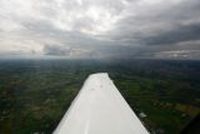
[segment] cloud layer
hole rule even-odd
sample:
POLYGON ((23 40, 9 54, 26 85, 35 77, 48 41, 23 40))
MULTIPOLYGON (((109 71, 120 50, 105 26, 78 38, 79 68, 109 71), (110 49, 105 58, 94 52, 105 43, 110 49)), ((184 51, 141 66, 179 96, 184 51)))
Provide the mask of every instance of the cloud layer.
POLYGON ((192 59, 200 59, 200 4, 199 0, 142 0, 63 0, 8 0, 0 0, 0 55, 46 55, 65 56, 68 58, 159 58, 192 59))

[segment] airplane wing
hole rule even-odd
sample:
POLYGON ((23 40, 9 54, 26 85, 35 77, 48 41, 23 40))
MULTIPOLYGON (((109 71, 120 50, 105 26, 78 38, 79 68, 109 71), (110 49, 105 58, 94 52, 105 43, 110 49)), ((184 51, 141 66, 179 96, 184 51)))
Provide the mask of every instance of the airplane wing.
POLYGON ((54 134, 148 134, 148 132, 135 114, 122 96, 109 77, 107 73, 96 73, 98 74, 93 74, 88 77, 79 93, 64 116, 54 132, 54 134))

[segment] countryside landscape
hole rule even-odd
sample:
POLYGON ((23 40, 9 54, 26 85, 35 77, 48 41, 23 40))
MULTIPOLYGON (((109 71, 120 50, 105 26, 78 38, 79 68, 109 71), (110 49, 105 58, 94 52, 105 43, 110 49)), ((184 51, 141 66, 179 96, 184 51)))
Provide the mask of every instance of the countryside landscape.
POLYGON ((14 133, 19 134, 25 134, 29 133, 38 134, 48 134, 52 133, 69 107, 75 97, 78 93, 88 75, 93 73, 102 72, 107 72, 114 83, 130 106, 135 112, 149 132, 157 134, 175 134, 179 133, 200 113, 200 61, 184 60, 109 60, 74 60, 52 59, 41 60, 37 59, 25 59, 5 60, 1 59, 0 64, 0 133, 5 134, 10 134, 14 133))

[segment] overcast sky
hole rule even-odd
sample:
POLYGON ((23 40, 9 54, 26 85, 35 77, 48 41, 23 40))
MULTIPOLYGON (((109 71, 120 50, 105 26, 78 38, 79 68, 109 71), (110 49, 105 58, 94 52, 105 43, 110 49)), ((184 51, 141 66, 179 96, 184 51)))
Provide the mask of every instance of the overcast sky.
POLYGON ((56 56, 63 56, 67 58, 151 58, 194 59, 200 59, 200 0, 0 0, 0 56, 32 55, 39 56, 45 55, 56 56))

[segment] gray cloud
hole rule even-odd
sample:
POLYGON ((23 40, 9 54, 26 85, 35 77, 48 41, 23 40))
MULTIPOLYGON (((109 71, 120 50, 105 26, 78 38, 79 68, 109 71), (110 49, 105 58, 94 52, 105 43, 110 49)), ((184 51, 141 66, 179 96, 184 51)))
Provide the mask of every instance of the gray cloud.
POLYGON ((199 0, 170 0, 166 1, 162 0, 76 0, 72 1, 68 0, 54 0, 50 1, 46 0, 41 1, 25 0, 0 0, 0 55, 16 55, 20 54, 39 55, 48 55, 65 56, 69 58, 117 58, 135 58, 133 57, 142 58, 191 58, 200 59, 200 57, 198 53, 200 49, 200 18, 199 14, 200 10, 200 4, 199 0))
POLYGON ((61 56, 65 55, 68 56, 69 55, 71 50, 69 49, 71 48, 68 48, 58 47, 54 45, 50 46, 51 45, 47 45, 44 47, 44 51, 46 55, 52 55, 61 56))
POLYGON ((184 26, 177 27, 177 28, 167 32, 161 33, 159 34, 161 35, 158 35, 150 37, 144 38, 146 44, 149 45, 167 45, 165 44, 169 45, 172 44, 172 45, 180 42, 189 41, 200 40, 200 23, 198 24, 192 24, 184 26))

